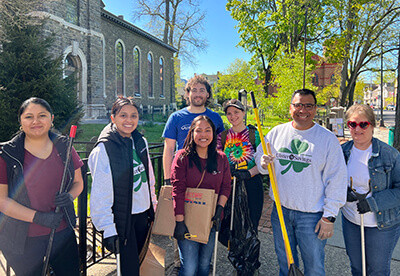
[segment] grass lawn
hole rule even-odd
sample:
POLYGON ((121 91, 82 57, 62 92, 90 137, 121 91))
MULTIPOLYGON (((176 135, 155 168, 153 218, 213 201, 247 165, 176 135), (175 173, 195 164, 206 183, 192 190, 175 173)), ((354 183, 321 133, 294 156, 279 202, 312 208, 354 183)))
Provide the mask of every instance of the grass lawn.
MULTIPOLYGON (((146 138, 150 142, 162 142, 162 137, 161 139, 162 132, 164 128, 165 123, 158 123, 146 122, 142 125, 138 125, 138 129, 146 138)), ((106 125, 107 124, 81 124, 78 129, 75 141, 89 141, 93 137, 97 137, 106 125)))
MULTIPOLYGON (((149 118, 144 118, 147 119, 143 124, 138 126, 139 131, 143 134, 150 143, 162 143, 163 141, 161 136, 165 125, 165 121, 160 115, 160 118, 153 118, 161 121, 159 122, 154 121, 149 118)), ((105 126, 107 124, 81 124, 78 128, 76 137, 75 142, 85 142, 90 141, 93 137, 97 137, 105 126)), ((263 133, 264 135, 273 127, 279 124, 287 122, 287 120, 276 117, 268 117, 263 120, 263 133)), ((254 114, 248 112, 247 119, 247 124, 256 125, 255 118, 254 114)), ((224 122, 225 128, 229 128, 230 125, 225 115, 222 111, 218 111, 224 122)), ((78 143, 74 145, 74 146, 77 151, 86 151, 86 146, 78 143)), ((91 178, 89 175, 88 196, 88 201, 90 198, 90 190, 91 178)), ((90 208, 88 204, 88 216, 90 213, 90 208)), ((81 158, 85 157, 82 153, 81 158)))
MULTIPOLYGON (((271 129, 277 125, 288 122, 288 119, 284 119, 280 118, 277 116, 268 116, 262 120, 262 127, 263 135, 266 135, 271 129)), ((257 126, 256 119, 255 121, 255 116, 252 110, 250 112, 250 109, 247 113, 247 124, 252 124, 253 126, 257 126)), ((223 120, 225 128, 226 129, 230 128, 230 124, 224 112, 220 111, 218 113, 220 114, 223 120)))
MULTIPOLYGON (((159 122, 150 120, 152 118, 144 118, 149 120, 146 120, 143 125, 138 126, 139 131, 143 134, 150 143, 163 143, 162 134, 165 123, 162 116, 159 116, 159 118, 153 118, 161 121, 159 122)), ((103 128, 104 128, 105 124, 81 124, 78 128, 77 132, 76 141, 90 141, 93 137, 97 137, 100 133, 103 128)), ((287 122, 287 119, 283 119, 276 116, 269 116, 264 118, 262 122, 263 133, 264 135, 268 133, 270 129, 279 124, 287 122)), ((247 124, 251 124, 256 126, 255 117, 253 113, 249 111, 247 115, 247 124)), ((222 111, 217 112, 220 114, 224 122, 225 128, 229 128, 230 125, 225 115, 222 111)))

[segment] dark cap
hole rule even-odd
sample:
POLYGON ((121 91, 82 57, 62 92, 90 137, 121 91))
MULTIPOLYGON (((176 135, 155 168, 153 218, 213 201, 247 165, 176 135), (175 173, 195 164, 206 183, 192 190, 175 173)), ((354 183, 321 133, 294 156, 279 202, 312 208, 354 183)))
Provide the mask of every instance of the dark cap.
POLYGON ((245 108, 241 102, 239 100, 235 99, 230 99, 232 100, 228 100, 223 103, 223 107, 225 114, 227 111, 228 107, 234 107, 240 110, 244 111, 245 109, 245 108))

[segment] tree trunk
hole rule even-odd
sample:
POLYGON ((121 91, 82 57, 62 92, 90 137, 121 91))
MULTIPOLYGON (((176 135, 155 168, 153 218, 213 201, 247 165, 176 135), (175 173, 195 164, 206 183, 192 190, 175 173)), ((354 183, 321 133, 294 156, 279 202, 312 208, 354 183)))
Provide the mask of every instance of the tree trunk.
MULTIPOLYGON (((394 136, 393 147, 400 151, 400 41, 399 42, 398 60, 398 64, 397 71, 398 69, 397 80, 397 91, 396 102, 395 123, 394 136)), ((400 36, 399 39, 400 40, 400 36)))
POLYGON ((168 37, 170 21, 169 13, 170 7, 170 0, 165 0, 165 6, 166 4, 165 11, 165 22, 164 29, 163 42, 167 44, 168 42, 168 37))
POLYGON ((351 107, 349 106, 353 105, 354 99, 354 94, 356 83, 356 81, 354 81, 349 85, 348 92, 348 98, 347 107, 351 107))
POLYGON ((346 104, 347 97, 348 93, 347 89, 347 85, 346 85, 348 77, 348 58, 346 57, 343 63, 343 65, 341 73, 341 80, 339 96, 339 102, 340 106, 345 106, 346 104))
POLYGON ((271 90, 271 93, 269 93, 269 89, 271 77, 272 76, 271 67, 269 64, 266 69, 264 71, 264 83, 263 87, 266 97, 268 97, 268 95, 274 96, 271 90))

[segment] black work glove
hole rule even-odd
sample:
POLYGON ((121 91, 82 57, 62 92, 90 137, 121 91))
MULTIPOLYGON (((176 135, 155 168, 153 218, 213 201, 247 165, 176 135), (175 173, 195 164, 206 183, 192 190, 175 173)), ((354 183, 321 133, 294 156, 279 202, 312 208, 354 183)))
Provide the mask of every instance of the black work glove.
POLYGON ((251 174, 248 170, 244 169, 240 169, 238 170, 234 170, 232 173, 233 176, 237 178, 237 180, 241 181, 250 179, 251 178, 251 174))
POLYGON ((222 212, 224 208, 223 206, 218 204, 216 207, 215 213, 213 217, 212 216, 212 221, 214 225, 218 228, 219 228, 220 223, 222 219, 222 212))
POLYGON ((63 215, 60 211, 60 213, 50 212, 44 212, 36 211, 33 220, 34 223, 45 227, 53 229, 57 229, 61 222, 63 217, 63 215))
POLYGON ((363 214, 368 212, 372 210, 371 209, 366 199, 360 199, 358 203, 357 204, 357 209, 360 214, 363 214))
POLYGON ((358 200, 355 194, 351 188, 349 186, 347 189, 347 202, 353 202, 358 200))
POLYGON ((112 253, 118 254, 119 253, 119 249, 117 245, 118 236, 117 235, 113 235, 113 236, 108 237, 103 240, 103 244, 107 250, 111 252, 112 253))
POLYGON ((184 240, 185 238, 185 234, 188 234, 189 232, 187 227, 183 221, 178 222, 177 220, 176 225, 174 231, 174 235, 172 236, 178 240, 184 240))
POLYGON ((164 185, 171 185, 171 180, 169 179, 164 179, 164 185))
POLYGON ((73 203, 73 197, 70 193, 66 192, 62 192, 62 193, 57 192, 55 197, 55 201, 54 201, 56 206, 62 208, 60 207, 65 207, 70 206, 71 203, 73 203))
POLYGON ((236 164, 230 164, 230 169, 231 175, 236 169, 236 164))

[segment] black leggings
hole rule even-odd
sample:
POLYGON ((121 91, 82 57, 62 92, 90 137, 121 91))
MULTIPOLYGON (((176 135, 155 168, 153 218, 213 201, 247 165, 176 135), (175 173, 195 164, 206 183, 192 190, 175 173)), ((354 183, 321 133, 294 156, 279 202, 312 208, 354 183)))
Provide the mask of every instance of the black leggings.
POLYGON ((133 214, 131 217, 131 230, 130 235, 127 240, 126 244, 122 244, 120 247, 121 255, 121 274, 125 276, 130 275, 134 276, 139 275, 139 255, 144 245, 146 238, 148 230, 148 211, 137 214, 133 214))
MULTIPOLYGON (((57 276, 80 276, 79 267, 79 262, 78 249, 75 234, 69 227, 59 232, 55 233, 50 259, 49 261, 50 265, 57 276)), ((43 260, 47 247, 49 239, 49 235, 36 237, 28 237, 25 246, 24 253, 20 255, 18 254, 9 253, 7 249, 3 249, 3 253, 8 263, 13 269, 17 276, 40 276, 42 272, 43 260)))
POLYGON ((262 178, 260 174, 253 176, 250 180, 245 181, 245 186, 248 198, 248 204, 250 216, 250 218, 252 222, 254 230, 258 233, 258 225, 261 217, 263 205, 264 194, 263 187, 262 178))

